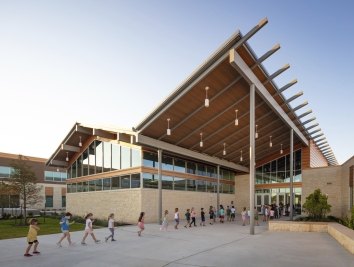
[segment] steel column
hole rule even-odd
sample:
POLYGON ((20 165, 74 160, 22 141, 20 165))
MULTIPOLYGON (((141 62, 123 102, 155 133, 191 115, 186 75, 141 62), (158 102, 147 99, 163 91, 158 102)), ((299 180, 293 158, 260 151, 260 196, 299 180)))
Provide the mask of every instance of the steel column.
POLYGON ((254 223, 254 215, 255 187, 255 85, 251 83, 250 90, 250 164, 249 168, 250 172, 250 205, 249 209, 250 213, 250 234, 253 235, 255 234, 254 223))
POLYGON ((220 206, 220 165, 217 165, 217 202, 216 211, 218 211, 220 206))
POLYGON ((292 222, 293 218, 293 157, 293 129, 291 129, 290 134, 290 219, 292 222))
POLYGON ((158 218, 157 222, 161 225, 162 223, 162 170, 162 150, 160 149, 158 149, 158 218))

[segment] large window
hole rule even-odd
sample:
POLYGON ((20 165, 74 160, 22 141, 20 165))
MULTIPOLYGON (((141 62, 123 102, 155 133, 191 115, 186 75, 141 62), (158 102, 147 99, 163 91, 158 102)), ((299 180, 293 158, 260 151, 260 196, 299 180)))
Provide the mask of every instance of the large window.
POLYGON ((12 168, 10 167, 4 166, 0 166, 0 178, 9 178, 12 172, 12 168))
POLYGON ((162 176, 162 189, 168 189, 172 190, 173 188, 173 177, 169 176, 162 176))
POLYGON ((131 188, 140 188, 140 174, 132 174, 131 177, 131 188))
POLYGON ((158 188, 158 176, 154 174, 148 173, 143 173, 143 187, 146 188, 158 188))
POLYGON ((151 152, 147 151, 143 151, 143 166, 147 167, 156 168, 158 167, 158 158, 156 153, 151 152))
POLYGON ((126 147, 122 146, 121 149, 121 168, 123 169, 130 168, 131 166, 131 159, 130 150, 132 150, 128 147, 126 147))
POLYGON ((45 181, 49 181, 60 182, 65 181, 67 178, 67 174, 66 172, 54 171, 44 171, 44 177, 45 181))
POLYGON ((62 207, 65 208, 66 206, 66 196, 62 196, 62 207))
POLYGON ((106 172, 110 171, 111 170, 112 152, 111 147, 111 143, 105 142, 103 142, 104 159, 103 162, 103 171, 106 172))
MULTIPOLYGON (((290 155, 286 155, 282 157, 267 163, 261 166, 257 167, 256 172, 256 184, 282 183, 290 183, 290 155)), ((293 167, 294 165, 293 174, 293 182, 302 182, 301 161, 301 150, 294 151, 294 160, 293 167)))
POLYGON ((45 207, 48 208, 53 208, 53 196, 45 196, 45 207))
POLYGON ((112 144, 112 170, 119 170, 120 168, 120 146, 117 144, 112 144))
POLYGON ((95 142, 96 144, 95 153, 96 151, 96 173, 101 173, 103 170, 103 145, 101 141, 96 140, 95 142))

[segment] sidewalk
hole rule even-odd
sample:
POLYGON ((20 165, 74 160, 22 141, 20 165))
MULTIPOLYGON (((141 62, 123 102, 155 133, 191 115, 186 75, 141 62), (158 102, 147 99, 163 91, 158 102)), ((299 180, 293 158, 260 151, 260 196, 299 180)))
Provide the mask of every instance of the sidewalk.
POLYGON ((28 258, 23 256, 26 245, 26 238, 20 238, 0 241, 0 266, 13 267, 23 266, 34 267, 47 266, 51 267, 74 266, 80 267, 115 266, 129 267, 134 266, 154 267, 165 266, 173 267, 190 266, 260 266, 265 267, 319 266, 324 267, 328 266, 345 267, 354 266, 354 257, 326 233, 314 233, 268 232, 266 223, 256 227, 256 235, 249 235, 249 226, 241 226, 239 222, 235 223, 229 223, 192 227, 187 229, 182 226, 177 230, 173 229, 172 221, 167 232, 161 232, 157 224, 147 224, 141 238, 137 236, 137 226, 126 226, 116 229, 116 236, 117 242, 104 243, 104 238, 108 233, 107 229, 95 229, 96 236, 102 240, 101 244, 95 244, 89 236, 85 247, 79 244, 84 232, 72 232, 72 240, 77 244, 70 248, 64 240, 62 249, 55 246, 61 234, 39 236, 41 255, 28 258))

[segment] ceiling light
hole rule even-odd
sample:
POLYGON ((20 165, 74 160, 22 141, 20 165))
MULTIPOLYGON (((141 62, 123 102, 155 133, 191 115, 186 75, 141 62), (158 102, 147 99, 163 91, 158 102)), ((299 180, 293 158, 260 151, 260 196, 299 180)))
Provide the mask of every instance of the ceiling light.
POLYGON ((223 156, 227 155, 226 154, 226 143, 223 143, 224 148, 223 151, 223 156))
POLYGON ((239 125, 238 116, 237 117, 238 113, 238 110, 236 109, 235 111, 236 115, 235 122, 235 126, 238 126, 239 125))
POLYGON ((68 162, 69 161, 68 152, 66 152, 67 156, 66 154, 66 161, 68 162))
POLYGON ((270 136, 269 148, 270 146, 271 148, 273 144, 272 143, 272 136, 270 136))
POLYGON ((170 136, 171 135, 171 131, 169 121, 170 123, 170 118, 167 118, 167 126, 168 124, 167 129, 167 135, 170 136))
POLYGON ((242 150, 240 152, 241 156, 240 154, 240 162, 242 162, 243 161, 242 150))
POLYGON ((205 107, 209 107, 209 103, 208 94, 209 87, 207 85, 205 88, 206 94, 205 103, 205 107))
POLYGON ((79 142, 79 147, 82 147, 82 139, 80 135, 79 137, 80 141, 79 142))
POLYGON ((283 144, 281 144, 280 154, 283 154, 283 147, 282 149, 283 144))
POLYGON ((200 133, 200 138, 201 136, 200 143, 200 147, 203 147, 203 133, 200 133))
POLYGON ((259 138, 258 137, 258 125, 256 125, 255 139, 259 138))

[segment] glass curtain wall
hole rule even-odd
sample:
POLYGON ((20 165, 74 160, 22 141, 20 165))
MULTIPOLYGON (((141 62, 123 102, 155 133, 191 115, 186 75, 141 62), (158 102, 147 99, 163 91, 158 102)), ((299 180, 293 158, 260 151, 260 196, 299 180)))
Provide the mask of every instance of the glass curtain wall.
POLYGON ((68 170, 70 177, 73 178, 106 172, 115 170, 124 169, 141 166, 142 164, 141 150, 138 149, 120 145, 113 143, 95 140, 90 145, 79 157, 71 166, 68 170))
MULTIPOLYGON (((286 155, 265 164, 256 168, 256 184, 284 183, 290 183, 290 155, 286 155)), ((294 182, 302 182, 301 165, 301 149, 294 152, 294 165, 293 163, 294 168, 293 172, 294 182)))

